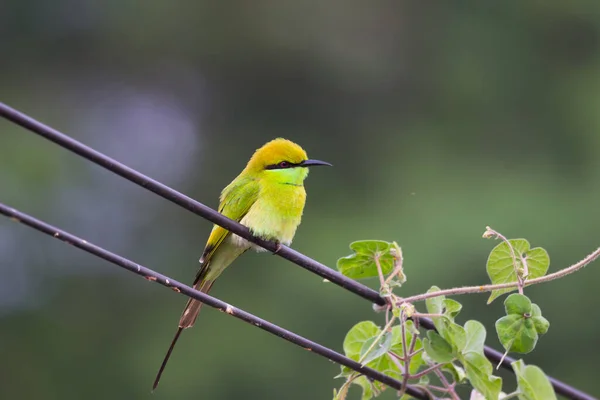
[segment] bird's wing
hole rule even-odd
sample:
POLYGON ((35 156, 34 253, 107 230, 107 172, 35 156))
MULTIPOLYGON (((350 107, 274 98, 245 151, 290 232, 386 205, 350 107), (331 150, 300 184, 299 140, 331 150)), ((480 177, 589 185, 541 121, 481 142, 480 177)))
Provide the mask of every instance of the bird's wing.
MULTIPOLYGON (((251 207, 257 200, 260 187, 257 179, 250 178, 236 179, 222 191, 218 211, 225 216, 231 219, 239 222, 247 213, 251 207)), ((202 266, 198 274, 194 283, 197 283, 207 271, 209 264, 211 258, 220 245, 231 232, 218 225, 214 225, 201 258, 202 266)))

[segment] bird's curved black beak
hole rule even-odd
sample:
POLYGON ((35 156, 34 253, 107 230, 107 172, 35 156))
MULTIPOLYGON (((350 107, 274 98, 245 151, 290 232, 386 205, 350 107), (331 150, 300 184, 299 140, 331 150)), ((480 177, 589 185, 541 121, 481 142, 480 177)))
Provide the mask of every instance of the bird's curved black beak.
POLYGON ((303 167, 318 166, 333 166, 333 165, 327 162, 318 160, 309 159, 300 163, 299 166, 303 167))

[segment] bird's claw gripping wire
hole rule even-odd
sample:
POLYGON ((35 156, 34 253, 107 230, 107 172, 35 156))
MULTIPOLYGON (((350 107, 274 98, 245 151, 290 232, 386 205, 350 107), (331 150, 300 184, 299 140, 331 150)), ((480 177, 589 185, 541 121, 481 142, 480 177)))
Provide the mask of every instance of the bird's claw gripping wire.
POLYGON ((274 252, 271 254, 276 255, 283 247, 283 245, 279 242, 276 243, 276 248, 274 252))

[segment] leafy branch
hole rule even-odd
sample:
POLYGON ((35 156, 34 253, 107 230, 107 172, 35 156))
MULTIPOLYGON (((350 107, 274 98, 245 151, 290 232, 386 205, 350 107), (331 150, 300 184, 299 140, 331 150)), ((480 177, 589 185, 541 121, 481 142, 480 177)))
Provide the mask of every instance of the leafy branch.
MULTIPOLYGON (((580 261, 570 266, 551 274, 531 279, 520 277, 518 281, 498 284, 493 284, 474 286, 461 287, 441 290, 433 293, 426 293, 399 299, 400 303, 411 303, 421 301, 438 296, 457 295, 498 291, 508 289, 521 288, 518 292, 523 293, 522 287, 553 281, 578 271, 591 263, 600 257, 600 247, 580 261)), ((518 265, 522 261, 526 266, 526 258, 521 256, 519 261, 515 258, 514 264, 518 265)), ((484 236, 489 232, 495 232, 488 227, 484 236)), ((509 244, 509 248, 513 251, 513 246, 509 244)), ((505 243, 509 243, 506 239, 505 243)))
MULTIPOLYGON (((502 379, 493 375, 493 366, 485 356, 484 347, 486 329, 479 321, 471 320, 460 326, 455 320, 462 308, 461 304, 445 296, 488 291, 492 292, 488 303, 504 293, 517 289, 519 293, 511 294, 505 301, 505 316, 498 319, 495 326, 498 338, 506 351, 499 361, 501 365, 508 352, 529 353, 535 348, 539 337, 547 332, 550 324, 542 315, 540 307, 523 294, 525 287, 563 277, 584 267, 600 256, 600 248, 581 261, 553 274, 545 275, 551 262, 547 252, 541 248, 532 249, 525 239, 509 239, 488 227, 482 237, 501 239, 501 243, 492 250, 488 258, 487 271, 493 284, 442 290, 434 286, 425 294, 402 298, 393 293, 393 288, 406 283, 402 262, 402 252, 397 243, 372 240, 353 242, 350 246, 354 253, 338 260, 338 269, 348 277, 378 277, 382 295, 389 302, 376 311, 386 310, 386 327, 381 331, 372 321, 363 321, 351 328, 343 342, 347 357, 356 358, 358 348, 355 344, 360 342, 360 360, 368 360, 371 367, 402 378, 403 387, 412 384, 421 388, 434 398, 436 394, 454 399, 459 398, 455 390, 456 385, 468 383, 473 387, 472 398, 491 399, 518 397, 525 400, 556 399, 552 383, 539 367, 524 365, 523 361, 510 361, 517 378, 518 389, 509 395, 502 392, 502 379), (419 321, 422 316, 430 317, 435 327, 424 335, 409 318, 419 321), (424 299, 427 313, 419 312, 413 303, 424 299), (400 335, 385 335, 399 329, 400 335), (417 363, 412 357, 418 353, 420 357, 417 363), (403 352, 399 355, 394 352, 398 347, 403 352), (415 352, 415 343, 420 347, 415 352), (397 320, 399 325, 391 327, 397 320), (406 346, 410 339, 411 347, 406 346), (387 363, 388 357, 393 363, 387 363)), ((382 392, 385 388, 375 385, 365 386, 355 373, 347 374, 343 368, 339 377, 347 378, 334 400, 345 400, 350 384, 357 384, 363 387, 363 400, 368 400, 382 392)), ((401 397, 405 394, 401 390, 397 397, 401 397)), ((592 398, 586 395, 577 398, 592 398)))

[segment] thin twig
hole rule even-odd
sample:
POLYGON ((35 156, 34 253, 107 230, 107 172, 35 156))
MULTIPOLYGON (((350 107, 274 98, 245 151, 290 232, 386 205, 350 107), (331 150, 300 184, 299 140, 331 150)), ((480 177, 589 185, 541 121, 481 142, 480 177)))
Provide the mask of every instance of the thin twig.
POLYGON ((429 388, 430 385, 428 385, 416 384, 415 386, 425 391, 429 397, 429 400, 435 400, 438 398, 434 394, 429 388))
POLYGON ((416 312, 412 315, 421 318, 428 317, 426 318, 438 317, 442 317, 445 315, 442 313, 420 313, 416 312))
POLYGON ((354 380, 361 376, 360 374, 355 374, 355 375, 348 377, 348 378, 340 388, 335 399, 333 400, 336 400, 341 399, 339 400, 345 399, 350 386, 354 380))
POLYGON ((411 375, 407 378, 412 379, 418 379, 437 369, 441 368, 444 364, 437 364, 428 368, 417 373, 417 374, 411 375))
POLYGON ((451 395, 454 400, 460 400, 455 390, 454 389, 454 384, 450 384, 447 379, 443 373, 443 372, 436 368, 433 372, 437 375, 440 380, 448 390, 448 392, 447 393, 451 395))
POLYGON ((391 305, 388 305, 386 308, 385 316, 386 324, 386 326, 388 322, 389 324, 389 318, 391 310, 391 305))
POLYGON ((402 273, 403 267, 403 256, 401 248, 394 241, 393 243, 395 247, 389 251, 394 251, 394 253, 399 253, 393 255, 394 261, 394 268, 391 274, 387 278, 384 283, 387 286, 395 276, 397 276, 402 273))
POLYGON ((507 400, 518 397, 519 396, 523 394, 523 393, 517 390, 502 397, 502 400, 507 400))
MULTIPOLYGON (((408 357, 409 363, 410 364, 410 360, 420 352, 423 351, 423 348, 418 349, 420 350, 415 351, 415 349, 417 341, 417 337, 418 335, 414 332, 413 331, 411 339, 411 343, 408 350, 408 354, 405 356, 408 357)), ((410 374, 410 370, 408 371, 410 374)), ((409 366, 410 369, 410 365, 409 366)))
POLYGON ((377 253, 373 258, 376 265, 380 282, 381 290, 385 290, 386 286, 385 283, 385 279, 380 262, 380 257, 377 253))
MULTIPOLYGON (((402 388, 398 394, 398 397, 401 398, 406 391, 405 389, 408 385, 408 381, 410 373, 410 365, 412 357, 409 353, 406 342, 407 341, 406 328, 406 322, 405 311, 403 308, 400 314, 401 335, 402 341, 402 347, 404 362, 402 388)), ((413 332, 412 336, 415 336, 413 332)))
POLYGON ((451 389, 444 387, 442 387, 438 386, 429 384, 428 387, 432 389, 433 390, 438 391, 442 393, 448 393, 451 389))
MULTIPOLYGON (((431 292, 404 298, 403 297, 402 302, 411 303, 445 295, 459 295, 473 293, 479 293, 502 289, 513 288, 518 287, 518 282, 509 282, 511 283, 497 284, 491 284, 487 285, 462 287, 431 292)), ((548 275, 525 281, 525 286, 549 282, 573 273, 583 268, 600 257, 600 247, 580 261, 568 267, 548 275)))
MULTIPOLYGON (((411 357, 413 357, 420 353, 424 351, 424 348, 422 347, 415 351, 412 351, 410 354, 411 357)), ((413 348, 415 347, 413 346, 412 346, 413 348)))
POLYGON ((378 335, 373 342, 365 352, 361 358, 360 356, 359 363, 364 366, 363 361, 367 356, 379 342, 385 333, 388 332, 392 325, 395 320, 396 317, 392 317, 392 318, 381 331, 378 335))
POLYGON ((521 273, 517 272, 517 277, 520 284, 519 289, 519 294, 523 294, 525 283, 526 280, 529 275, 528 265, 526 259, 523 255, 519 255, 523 269, 521 273))
POLYGON ((406 362, 406 358, 403 357, 394 352, 390 351, 387 353, 392 356, 394 358, 402 362, 406 362))

